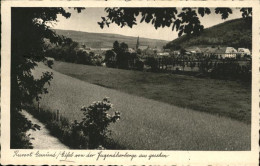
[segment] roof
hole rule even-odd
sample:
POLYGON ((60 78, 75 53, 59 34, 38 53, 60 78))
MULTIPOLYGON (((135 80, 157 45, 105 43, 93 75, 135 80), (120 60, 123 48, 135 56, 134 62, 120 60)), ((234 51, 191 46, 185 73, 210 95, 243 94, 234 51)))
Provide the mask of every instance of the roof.
POLYGON ((149 48, 149 46, 139 46, 138 49, 144 50, 149 48))
POLYGON ((158 56, 167 56, 171 55, 167 52, 162 52, 164 53, 157 53, 158 56))
POLYGON ((250 54, 251 53, 249 49, 245 48, 238 48, 238 52, 241 53, 249 53, 250 54))
POLYGON ((170 52, 172 50, 168 49, 164 49, 164 52, 170 52))
POLYGON ((202 52, 200 48, 196 47, 191 47, 184 50, 194 53, 201 53, 202 52))
MULTIPOLYGON (((216 48, 208 47, 206 48, 201 52, 206 53, 216 53, 216 48)), ((223 50, 218 50, 221 51, 223 50)), ((225 52, 225 51, 224 50, 224 52, 225 52)))
POLYGON ((237 53, 237 50, 232 47, 226 47, 226 53, 237 53))
POLYGON ((128 52, 133 53, 135 52, 135 49, 131 48, 128 48, 128 52))
POLYGON ((225 54, 226 52, 226 47, 219 47, 214 49, 216 50, 215 51, 211 53, 221 54, 225 54))

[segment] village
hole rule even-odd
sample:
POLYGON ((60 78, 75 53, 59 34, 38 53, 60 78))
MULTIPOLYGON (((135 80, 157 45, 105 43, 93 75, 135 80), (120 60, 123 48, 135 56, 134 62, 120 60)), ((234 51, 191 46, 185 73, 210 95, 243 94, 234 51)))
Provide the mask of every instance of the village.
MULTIPOLYGON (((148 45, 144 45, 140 44, 139 37, 137 39, 136 47, 134 48, 128 48, 127 52, 132 53, 137 53, 140 57, 144 58, 149 57, 154 57, 158 58, 167 57, 172 57, 177 58, 181 56, 182 58, 192 60, 199 60, 196 58, 200 58, 221 59, 231 58, 241 60, 250 60, 251 58, 251 51, 247 48, 235 48, 227 46, 206 46, 196 47, 198 46, 193 47, 183 48, 179 50, 166 49, 162 48, 155 47, 151 47, 148 45)), ((82 44, 80 49, 79 47, 79 51, 80 50, 86 51, 87 53, 92 52, 94 52, 96 56, 100 55, 104 57, 105 56, 105 52, 109 50, 112 50, 114 48, 92 48, 88 47, 88 49, 85 44, 82 44)))
MULTIPOLYGON (((180 48, 179 50, 175 50, 167 48, 159 47, 151 47, 148 45, 142 45, 138 35, 136 42, 136 47, 126 47, 124 52, 127 66, 123 68, 125 69, 150 70, 156 71, 154 70, 179 71, 202 71, 211 72, 218 64, 233 61, 231 62, 236 62, 242 67, 248 64, 251 60, 251 53, 250 49, 246 48, 237 48, 226 46, 193 46, 185 48, 180 48), (202 69, 205 62, 208 65, 204 65, 207 69, 202 69)), ((91 53, 95 55, 95 57, 100 57, 102 66, 118 68, 116 66, 118 56, 114 48, 93 48, 87 47, 85 43, 81 43, 78 50, 88 53, 87 54, 91 53)))

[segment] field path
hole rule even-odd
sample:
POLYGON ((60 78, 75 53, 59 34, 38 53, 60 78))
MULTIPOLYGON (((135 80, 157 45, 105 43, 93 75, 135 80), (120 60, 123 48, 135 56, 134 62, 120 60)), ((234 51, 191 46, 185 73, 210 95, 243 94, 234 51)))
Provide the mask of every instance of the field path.
POLYGON ((61 150, 69 149, 68 147, 63 144, 55 137, 51 136, 49 131, 46 128, 44 124, 43 124, 32 116, 32 115, 27 112, 23 110, 22 113, 24 116, 34 124, 36 124, 40 126, 40 130, 37 130, 35 131, 31 129, 27 132, 27 134, 31 134, 30 138, 35 138, 30 140, 33 146, 33 149, 49 149, 47 150, 54 149, 63 149, 61 150))
POLYGON ((118 143, 130 149, 150 150, 250 150, 251 132, 251 126, 247 124, 228 118, 209 114, 202 112, 194 111, 190 109, 177 107, 169 104, 149 99, 128 94, 115 90, 88 83, 57 72, 43 65, 39 65, 33 72, 34 75, 39 77, 43 71, 52 71, 55 78, 51 81, 51 85, 48 89, 49 93, 42 96, 40 105, 43 109, 56 111, 58 108, 62 115, 66 117, 70 120, 82 120, 83 114, 79 109, 84 105, 89 106, 92 102, 101 100, 106 96, 110 97, 111 102, 115 107, 111 115, 115 111, 121 111, 121 120, 110 126, 112 133, 112 138, 118 143))

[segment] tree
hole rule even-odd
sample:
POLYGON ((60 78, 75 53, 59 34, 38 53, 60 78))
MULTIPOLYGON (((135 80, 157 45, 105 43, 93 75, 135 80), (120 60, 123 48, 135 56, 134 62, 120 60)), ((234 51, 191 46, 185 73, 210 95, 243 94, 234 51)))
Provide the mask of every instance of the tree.
POLYGON ((87 52, 80 50, 77 52, 77 63, 80 64, 87 64, 87 52))
MULTIPOLYGON (((36 67, 38 62, 42 62, 46 60, 45 55, 46 46, 44 40, 49 39, 50 43, 61 44, 63 40, 51 30, 47 23, 57 20, 57 13, 67 18, 71 17, 69 12, 68 14, 63 8, 11 8, 11 23, 12 27, 11 32, 11 113, 11 148, 31 148, 28 136, 24 133, 33 126, 27 119, 20 114, 21 111, 26 104, 31 104, 34 99, 39 100, 41 94, 48 92, 46 87, 44 87, 45 83, 51 84, 49 83, 52 78, 52 73, 48 72, 44 72, 42 76, 36 79, 30 71, 36 67)), ((78 9, 79 12, 82 9, 78 9)))
POLYGON ((115 41, 113 44, 113 50, 116 54, 117 53, 120 51, 120 46, 118 41, 115 41))
POLYGON ((128 45, 126 43, 122 42, 121 44, 120 42, 120 51, 123 52, 127 52, 128 50, 128 45))
MULTIPOLYGON (((191 35, 199 35, 203 31, 204 27, 201 23, 198 16, 199 15, 203 17, 210 14, 213 9, 207 8, 178 8, 174 7, 170 8, 120 8, 114 7, 116 8, 106 8, 105 10, 108 16, 101 17, 102 21, 98 22, 98 23, 102 29, 105 25, 109 26, 112 23, 114 23, 121 27, 127 26, 131 28, 137 24, 137 16, 141 15, 140 23, 144 22, 152 24, 156 29, 160 27, 172 27, 172 30, 178 31, 178 35, 181 36, 184 34, 191 35)), ((232 14, 232 9, 228 8, 215 8, 215 13, 220 14, 222 19, 228 18, 229 14, 232 14)), ((252 14, 252 8, 241 8, 242 17, 247 19, 251 24, 252 18, 251 20, 252 14)))
POLYGON ((107 67, 115 67, 116 66, 115 61, 116 63, 116 53, 112 50, 108 50, 107 52, 106 50, 105 57, 104 62, 105 62, 107 67))

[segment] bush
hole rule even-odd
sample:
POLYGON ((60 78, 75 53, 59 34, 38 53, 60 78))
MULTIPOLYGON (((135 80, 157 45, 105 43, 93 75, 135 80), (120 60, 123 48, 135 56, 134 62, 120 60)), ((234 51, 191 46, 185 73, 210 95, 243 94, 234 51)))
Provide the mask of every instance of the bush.
POLYGON ((84 135, 87 135, 89 138, 89 148, 93 149, 97 148, 101 145, 103 146, 107 137, 107 135, 111 133, 111 131, 107 129, 110 123, 114 123, 118 120, 120 119, 120 114, 117 110, 113 115, 108 114, 108 112, 112 107, 112 105, 108 99, 109 98, 104 98, 103 101, 99 101, 95 102, 88 107, 83 106, 81 110, 83 111, 85 116, 80 123, 75 122, 74 125, 75 125, 80 129, 83 131, 84 135))
POLYGON ((158 65, 158 61, 153 57, 148 57, 145 62, 146 65, 150 66, 152 71, 155 72, 153 71, 158 71, 159 70, 158 65))
POLYGON ((143 62, 139 60, 137 60, 135 65, 137 69, 138 70, 142 71, 144 67, 144 62, 143 62))
POLYGON ((251 82, 251 70, 252 66, 251 62, 249 62, 245 65, 238 65, 240 64, 236 61, 234 60, 230 60, 223 63, 221 63, 214 65, 214 67, 211 72, 210 75, 212 78, 221 79, 236 79, 248 82, 251 82))
MULTIPOLYGON (((108 138, 108 134, 112 133, 107 128, 110 123, 114 123, 120 119, 120 113, 116 111, 113 116, 107 113, 112 108, 112 104, 108 100, 108 98, 106 98, 101 101, 95 102, 88 107, 82 107, 82 112, 83 110, 85 116, 79 124, 76 120, 72 123, 67 119, 61 116, 59 121, 55 120, 57 119, 55 112, 43 110, 37 111, 33 107, 27 106, 26 110, 32 114, 33 116, 46 125, 46 127, 50 130, 51 134, 59 139, 63 143, 73 149, 94 149, 102 147, 113 149, 115 148, 120 149, 124 148, 115 143, 112 139, 108 138)), ((24 142, 30 146, 29 142, 26 142, 26 137, 22 135, 24 142)), ((25 148, 30 148, 29 146, 25 148)))

